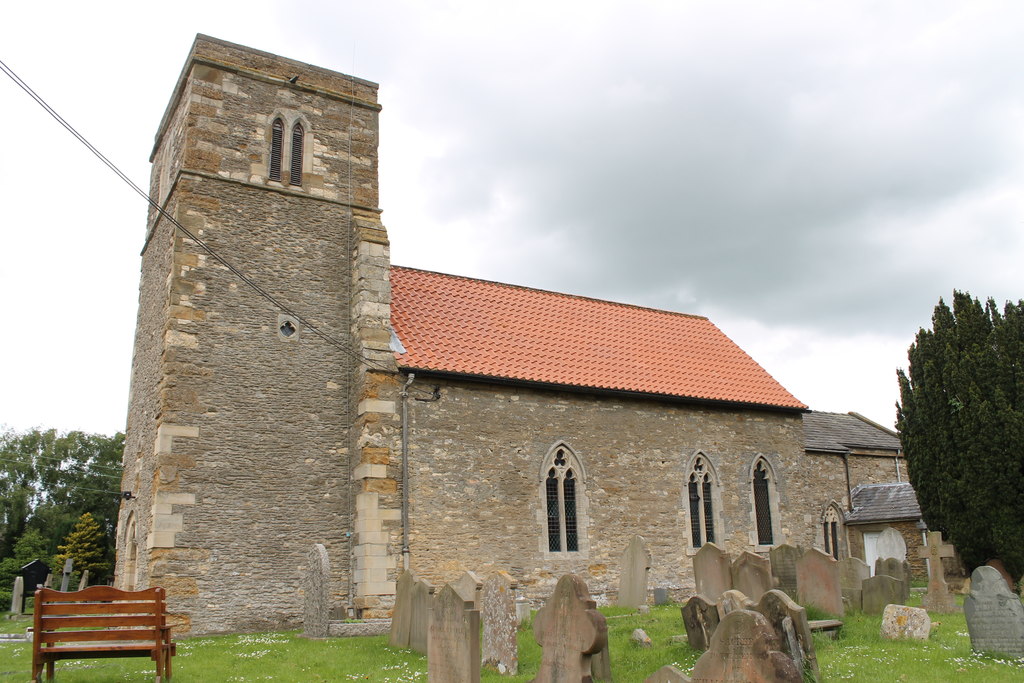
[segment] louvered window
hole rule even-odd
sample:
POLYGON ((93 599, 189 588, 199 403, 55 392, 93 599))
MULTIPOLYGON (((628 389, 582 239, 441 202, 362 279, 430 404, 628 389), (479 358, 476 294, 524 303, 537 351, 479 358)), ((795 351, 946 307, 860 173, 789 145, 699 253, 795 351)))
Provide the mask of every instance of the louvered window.
POLYGON ((290 179, 290 185, 301 186, 302 182, 303 154, 303 146, 304 130, 301 123, 296 123, 292 129, 291 150, 290 179))
POLYGON ((770 484, 768 471, 763 461, 759 461, 755 468, 753 483, 753 493, 757 531, 758 545, 773 545, 773 529, 769 485, 770 484))
POLYGON ((705 543, 715 541, 714 521, 713 480, 712 474, 703 457, 698 457, 694 462, 688 483, 688 496, 690 520, 691 541, 692 547, 699 548, 705 543))
POLYGON ((272 132, 269 171, 269 176, 270 180, 281 181, 282 150, 284 125, 281 119, 275 119, 272 125, 272 132))
POLYGON ((544 495, 546 510, 546 525, 547 547, 549 552, 578 552, 580 547, 579 499, 581 483, 572 462, 574 456, 564 448, 558 448, 554 453, 544 481, 544 495))

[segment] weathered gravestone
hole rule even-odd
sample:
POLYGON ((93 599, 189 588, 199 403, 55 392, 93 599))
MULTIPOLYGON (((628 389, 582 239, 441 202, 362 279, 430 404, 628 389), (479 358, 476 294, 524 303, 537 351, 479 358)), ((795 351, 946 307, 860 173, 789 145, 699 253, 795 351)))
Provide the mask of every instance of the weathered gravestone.
POLYGON ((718 626, 721 619, 717 605, 708 601, 701 595, 696 595, 691 597, 681 609, 682 617, 689 645, 696 650, 703 651, 707 649, 714 632, 718 626))
POLYGON ((753 609, 755 604, 752 600, 741 591, 735 589, 731 589, 722 594, 718 602, 718 608, 720 616, 724 618, 725 615, 733 611, 744 609, 753 609))
POLYGON ((12 592, 12 598, 10 611, 15 614, 21 614, 24 610, 24 578, 21 576, 16 576, 14 582, 12 592))
POLYGON ((625 607, 637 608, 647 603, 647 590, 648 574, 651 564, 651 555, 647 547, 645 539, 638 535, 632 538, 622 556, 620 565, 621 569, 617 605, 625 607))
POLYGON ((769 558, 772 574, 778 584, 778 588, 795 600, 797 596, 797 580, 796 565, 803 552, 801 548, 786 544, 782 544, 773 548, 769 552, 769 558))
POLYGON ((910 639, 927 640, 930 634, 931 623, 930 618, 926 610, 907 606, 891 604, 885 607, 880 632, 882 637, 888 639, 910 639))
POLYGON ((324 545, 319 543, 313 545, 308 554, 306 571, 303 577, 304 601, 303 624, 303 636, 310 638, 326 638, 329 634, 329 614, 330 610, 329 597, 330 567, 327 552, 324 545))
POLYGON ((798 603, 805 606, 811 605, 830 614, 840 616, 844 614, 838 564, 835 559, 817 549, 813 548, 806 551, 797 563, 798 589, 798 603))
POLYGON ((517 675, 518 669, 517 621, 515 598, 517 583, 507 572, 499 571, 489 576, 483 585, 481 593, 481 616, 483 623, 483 665, 493 667, 503 674, 517 675))
POLYGON ((599 613, 583 579, 573 574, 567 574, 559 580, 553 593, 536 615, 533 626, 534 638, 542 648, 542 659, 535 683, 577 683, 591 680, 591 655, 603 649, 607 643, 607 628, 604 616, 599 613))
POLYGON ((417 580, 414 584, 412 591, 410 626, 409 633, 409 648, 422 654, 428 654, 429 616, 435 588, 428 582, 424 580, 417 580))
POLYGON ((454 589, 465 601, 473 603, 475 609, 480 609, 480 598, 483 582, 476 574, 470 571, 464 571, 455 582, 451 584, 454 589))
POLYGON ((770 590, 764 594, 754 609, 766 618, 780 637, 782 649, 794 662, 798 669, 805 673, 805 680, 820 681, 820 674, 813 639, 805 609, 780 590, 770 590))
POLYGON ((611 662, 609 644, 606 642, 605 646, 597 652, 591 655, 591 677, 593 681, 609 682, 613 681, 611 667, 611 662))
POLYGON ((943 613, 956 612, 958 609, 945 581, 945 573, 942 561, 944 557, 954 557, 955 553, 954 547, 949 544, 943 544, 941 532, 931 530, 928 534, 928 541, 926 546, 919 549, 919 557, 928 561, 929 581, 927 593, 923 598, 922 604, 927 610, 943 613))
POLYGON ((865 614, 882 614, 886 606, 892 604, 900 604, 904 603, 903 594, 903 583, 894 577, 882 574, 868 578, 863 582, 862 609, 865 614))
POLYGON ((731 564, 731 579, 733 588, 742 592, 752 601, 757 602, 765 592, 773 588, 773 581, 770 560, 744 550, 731 564))
POLYGON ((682 671, 671 665, 665 665, 644 680, 644 683, 691 683, 691 679, 685 675, 682 671))
POLYGON ((692 674, 692 681, 733 681, 787 683, 801 683, 803 679, 801 671, 790 657, 780 650, 780 639, 766 618, 760 613, 747 610, 736 610, 726 615, 715 632, 708 650, 702 654, 695 664, 692 674))
POLYGON ((84 590, 89 585, 90 571, 86 568, 82 573, 78 587, 78 590, 84 590))
POLYGON ((67 558, 64 563, 60 588, 61 592, 66 592, 68 589, 71 576, 73 569, 73 558, 67 558))
POLYGON ((729 555, 723 550, 713 543, 705 543, 693 557, 693 568, 696 587, 696 592, 712 602, 717 602, 722 593, 732 588, 731 581, 731 563, 729 555))
POLYGON ((480 681, 481 652, 480 647, 480 615, 471 602, 463 599, 448 583, 432 601, 429 615, 428 662, 428 682, 433 683, 476 683, 480 681))
POLYGON ((1008 588, 1004 579, 994 567, 984 565, 976 568, 971 577, 971 593, 964 601, 964 610, 973 651, 981 652, 994 652, 1015 657, 1024 657, 1024 606, 1017 595, 1008 588))
POLYGON ((658 587, 653 589, 653 596, 654 604, 658 606, 668 604, 669 600, 669 596, 668 589, 663 587, 658 587))
POLYGON ((908 599, 910 594, 911 580, 911 576, 910 567, 908 561, 895 558, 877 558, 875 564, 874 576, 884 575, 893 577, 900 581, 902 590, 900 603, 905 603, 908 599))
POLYGON ((410 633, 412 614, 413 589, 416 582, 415 575, 407 569, 399 576, 396 586, 396 596, 392 616, 389 645, 398 648, 410 648, 410 633))
POLYGON ((901 561, 907 559, 907 549, 905 540, 900 532, 893 528, 888 526, 883 529, 878 538, 876 544, 876 553, 879 558, 894 558, 901 561))
POLYGON ((871 569, 861 558, 849 557, 839 561, 840 583, 843 598, 847 600, 851 608, 858 611, 862 609, 862 585, 864 580, 871 577, 871 569))

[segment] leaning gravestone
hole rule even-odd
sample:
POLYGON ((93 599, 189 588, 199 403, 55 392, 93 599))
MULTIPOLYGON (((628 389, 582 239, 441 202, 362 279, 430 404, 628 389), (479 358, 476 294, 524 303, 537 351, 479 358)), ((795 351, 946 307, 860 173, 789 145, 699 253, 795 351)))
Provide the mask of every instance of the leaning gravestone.
POLYGON ((67 558, 64 563, 60 588, 61 592, 67 592, 68 590, 70 580, 73 569, 74 562, 72 558, 67 558))
POLYGON ((717 602, 722 593, 732 588, 731 581, 731 563, 729 555, 723 550, 713 543, 705 543, 693 557, 693 568, 696 587, 696 592, 712 602, 717 602))
POLYGON ((533 626, 534 638, 542 649, 542 659, 535 683, 562 683, 587 681, 591 674, 591 655, 603 649, 607 643, 607 628, 604 616, 599 613, 583 578, 568 573, 559 580, 553 593, 536 615, 533 626))
POLYGON ((805 609, 799 605, 783 592, 778 590, 770 590, 764 594, 754 610, 765 616, 781 639, 782 651, 789 655, 799 669, 805 673, 805 678, 816 682, 821 679, 814 644, 805 609))
POLYGON ((801 548, 786 544, 782 544, 773 548, 769 552, 769 558, 772 574, 778 584, 778 588, 795 600, 797 596, 797 585, 796 564, 804 552, 801 548))
POLYGON ((964 601, 964 610, 973 651, 979 652, 994 652, 1015 657, 1024 657, 1024 610, 1019 597, 1008 588, 1004 579, 996 569, 987 565, 976 567, 971 577, 971 593, 964 601))
POLYGON ((707 649, 714 632, 720 623, 721 618, 716 604, 709 602, 701 595, 696 595, 691 597, 681 609, 682 617, 689 645, 696 650, 703 651, 707 649))
POLYGON ((865 580, 862 585, 862 611, 866 614, 882 614, 886 606, 892 604, 900 604, 904 603, 903 594, 903 583, 894 577, 883 574, 879 574, 865 580))
POLYGON ((432 601, 429 619, 428 658, 428 680, 432 683, 476 683, 480 681, 481 652, 480 647, 480 615, 471 602, 465 600, 448 583, 432 601))
POLYGON ((875 576, 884 575, 890 576, 900 581, 902 589, 901 599, 899 602, 904 603, 909 599, 911 583, 911 574, 909 564, 907 560, 900 560, 896 558, 877 558, 875 564, 875 576))
POLYGON ((886 526, 878 537, 876 547, 876 553, 879 558, 894 558, 901 561, 907 559, 907 549, 905 540, 900 532, 893 528, 886 526))
POLYGON ((770 560, 745 550, 731 563, 731 576, 732 586, 743 593, 751 600, 755 602, 759 600, 764 593, 773 588, 773 581, 770 560))
POLYGON ((410 632, 412 613, 412 602, 413 588, 416 582, 415 576, 410 570, 405 570, 399 577, 396 586, 396 596, 393 610, 389 640, 389 646, 399 648, 409 648, 410 640, 410 632))
POLYGON ((861 558, 849 557, 839 561, 840 582, 843 598, 847 600, 851 608, 858 611, 862 609, 862 587, 863 581, 871 577, 871 569, 861 558))
POLYGON ((647 590, 648 574, 651 564, 651 555, 647 547, 645 539, 638 535, 632 538, 623 554, 620 565, 621 569, 617 605, 625 607, 637 608, 647 603, 647 590))
POLYGON ((482 645, 483 665, 493 667, 503 674, 517 675, 518 669, 517 621, 515 601, 515 591, 518 583, 506 572, 500 571, 493 574, 484 582, 481 594, 481 616, 483 623, 483 641, 482 645))
POLYGON ((427 654, 429 625, 429 615, 435 589, 430 583, 424 580, 416 580, 412 592, 409 638, 409 648, 422 654, 427 654))
POLYGON ((480 609, 480 598, 483 582, 477 575, 470 571, 466 571, 451 585, 454 589, 465 601, 473 603, 474 609, 480 609))
POLYGON ((87 568, 82 573, 78 587, 78 591, 84 590, 89 584, 90 572, 87 568))
POLYGON ((955 556, 954 546, 947 544, 943 544, 941 532, 931 530, 928 534, 927 545, 919 549, 919 557, 928 560, 929 581, 927 593, 923 598, 922 603, 926 609, 934 612, 947 613, 959 611, 946 583, 942 558, 955 556))
POLYGON ((747 610, 738 610, 729 613, 721 622, 712 639, 709 649, 697 660, 692 673, 692 681, 769 681, 779 683, 802 683, 802 673, 792 659, 780 649, 780 640, 767 619, 760 613, 747 610))
POLYGON ((797 564, 798 588, 798 603, 804 606, 810 605, 830 614, 840 616, 844 614, 838 564, 835 559, 817 549, 813 548, 806 551, 797 564))
POLYGON ((21 576, 16 576, 13 586, 11 606, 10 611, 15 614, 21 614, 24 610, 24 578, 21 576))
POLYGON ((329 592, 330 570, 328 555, 324 545, 319 543, 313 545, 307 557, 307 565, 306 572, 303 578, 304 600, 303 625, 303 636, 310 638, 326 638, 329 634, 329 592))
POLYGON ((930 617, 925 609, 892 604, 885 607, 880 632, 882 637, 888 639, 908 639, 927 640, 930 634, 931 624, 930 617))

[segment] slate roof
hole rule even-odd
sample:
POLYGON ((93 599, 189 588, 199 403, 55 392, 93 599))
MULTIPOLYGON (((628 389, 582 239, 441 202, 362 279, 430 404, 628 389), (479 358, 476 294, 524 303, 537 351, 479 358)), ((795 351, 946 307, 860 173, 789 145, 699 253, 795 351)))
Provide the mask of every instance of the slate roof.
POLYGON ((920 519, 921 513, 914 490, 908 482, 898 483, 859 485, 852 492, 853 511, 846 514, 847 523, 862 523, 920 519))
POLYGON ((395 353, 400 367, 405 369, 569 387, 576 387, 797 410, 807 408, 706 318, 402 267, 391 267, 391 324, 405 351, 395 353))
POLYGON ((899 439, 894 432, 855 414, 848 414, 811 411, 803 414, 805 450, 812 451, 837 452, 841 453, 856 449, 885 450, 898 451, 901 447, 899 439))

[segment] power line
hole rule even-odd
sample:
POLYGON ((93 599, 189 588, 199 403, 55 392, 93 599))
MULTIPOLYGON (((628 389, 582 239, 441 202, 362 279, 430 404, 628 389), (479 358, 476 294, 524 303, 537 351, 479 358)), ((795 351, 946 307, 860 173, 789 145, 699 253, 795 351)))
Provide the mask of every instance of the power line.
MULTIPOLYGON (((67 462, 75 462, 72 460, 37 454, 33 454, 27 457, 56 461, 62 463, 67 462)), ((122 466, 116 466, 96 464, 90 464, 89 467, 92 467, 117 471, 122 471, 122 466)), ((18 455, 17 453, 10 451, 0 451, 0 455, 8 455, 6 456, 18 455)))
MULTIPOLYGON (((100 472, 84 471, 78 473, 84 475, 90 475, 114 478, 117 479, 121 479, 122 475, 120 474, 111 474, 100 472)), ((24 461, 5 458, 0 458, 0 462, 4 462, 21 465, 32 466, 32 464, 24 461)), ((61 472, 68 473, 72 473, 72 470, 60 470, 61 472)), ((52 460, 59 460, 54 458, 46 458, 52 460)), ((45 457, 43 456, 33 456, 36 457, 45 457)))
POLYGON ((104 164, 163 217, 258 294, 282 312, 298 321, 316 335, 345 353, 358 362, 374 369, 389 372, 390 369, 364 357, 352 350, 348 345, 319 329, 268 292, 219 254, 204 241, 181 224, 94 146, 0 59, 0 69, 7 75, 61 125, 77 139, 104 164))

